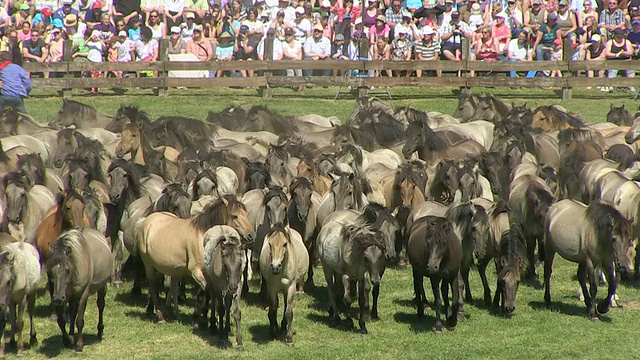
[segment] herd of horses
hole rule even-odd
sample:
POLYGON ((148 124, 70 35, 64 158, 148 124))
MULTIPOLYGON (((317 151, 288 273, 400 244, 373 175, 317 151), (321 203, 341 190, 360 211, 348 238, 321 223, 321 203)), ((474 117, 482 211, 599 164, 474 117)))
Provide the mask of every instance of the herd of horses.
POLYGON ((453 115, 423 111, 410 107, 394 108, 374 98, 362 99, 345 122, 313 114, 296 117, 279 115, 262 106, 229 107, 202 120, 168 115, 152 120, 138 107, 122 105, 113 117, 74 100, 65 100, 55 119, 44 125, 9 108, 0 113, 0 214, 0 328, 11 322, 10 340, 21 354, 24 311, 30 316, 30 342, 37 340, 33 320, 35 294, 43 272, 47 275, 52 315, 59 325, 64 345, 83 351, 84 314, 89 296, 96 293, 99 312, 98 339, 103 335, 103 314, 107 284, 133 280, 132 296, 141 296, 144 285, 148 287, 147 311, 161 322, 178 315, 179 298, 185 296, 185 285, 196 286, 195 325, 208 324, 223 346, 229 344, 231 316, 235 323, 236 345, 242 348, 241 299, 249 293, 251 280, 260 283, 259 296, 268 307, 269 333, 272 338, 283 336, 286 344, 293 344, 293 297, 314 287, 314 268, 320 265, 327 284, 330 323, 338 326, 343 316, 351 329, 351 304, 357 297, 359 331, 367 334, 366 321, 377 318, 380 289, 386 266, 411 267, 418 318, 423 317, 427 299, 422 278, 430 278, 436 317, 435 332, 454 328, 464 316, 464 304, 474 300, 468 278, 475 264, 482 281, 483 300, 508 316, 514 312, 520 279, 535 280, 537 264, 544 263, 545 304, 551 305, 550 282, 555 254, 577 264, 580 290, 591 320, 607 312, 614 301, 619 278, 633 274, 640 280, 640 261, 635 249, 640 231, 640 118, 612 105, 606 123, 585 123, 579 115, 555 105, 532 108, 507 103, 493 96, 463 95, 453 115), (608 283, 607 297, 595 305, 600 272, 608 283), (493 293, 487 280, 486 267, 494 260, 498 280, 493 293), (278 323, 279 293, 283 293, 283 318, 278 323))

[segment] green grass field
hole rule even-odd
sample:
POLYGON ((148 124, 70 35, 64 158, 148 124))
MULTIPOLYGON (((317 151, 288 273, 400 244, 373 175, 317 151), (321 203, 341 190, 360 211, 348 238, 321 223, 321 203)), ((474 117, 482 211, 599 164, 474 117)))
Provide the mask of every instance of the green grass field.
MULTIPOLYGON (((576 299, 577 282, 573 276, 578 266, 556 258, 552 283, 552 309, 544 308, 542 287, 521 284, 515 314, 510 320, 499 316, 480 302, 481 287, 477 271, 470 274, 476 302, 465 307, 467 317, 455 330, 438 335, 432 332, 434 311, 427 310, 426 319, 419 321, 412 303, 413 291, 410 271, 388 270, 382 281, 379 307, 381 320, 368 324, 369 336, 328 327, 327 300, 322 272, 317 268, 316 283, 320 286, 310 295, 300 294, 295 298, 293 323, 295 347, 289 349, 282 341, 268 341, 267 311, 255 302, 256 284, 252 286, 248 301, 242 301, 242 328, 245 351, 216 348, 216 337, 203 331, 194 331, 190 323, 192 310, 191 303, 181 306, 182 320, 160 325, 144 313, 145 298, 129 298, 130 285, 109 288, 105 313, 105 337, 100 343, 96 341, 97 309, 92 295, 85 317, 85 353, 80 356, 63 348, 57 324, 49 319, 48 296, 42 288, 37 303, 36 328, 40 344, 24 353, 29 358, 53 357, 97 359, 186 359, 235 358, 268 359, 353 359, 495 358, 506 359, 615 359, 640 358, 640 345, 637 340, 640 318, 640 290, 623 284, 618 291, 624 308, 614 308, 598 322, 588 320, 584 304, 576 299)), ((74 99, 94 105, 98 110, 113 114, 120 104, 136 104, 153 116, 176 114, 204 119, 209 110, 218 111, 230 105, 249 104, 264 104, 276 111, 289 115, 312 113, 339 116, 342 120, 355 108, 352 94, 344 93, 334 102, 335 89, 308 89, 299 93, 277 88, 271 101, 262 101, 253 90, 173 90, 168 98, 153 97, 150 91, 132 91, 126 96, 91 96, 80 94, 74 99)), ((634 113, 636 105, 625 93, 603 94, 593 91, 575 90, 573 102, 561 102, 557 93, 546 90, 526 90, 490 89, 492 93, 518 104, 526 102, 530 107, 555 102, 580 113, 588 122, 603 122, 611 102, 617 106, 623 104, 634 113)), ((393 106, 410 105, 420 109, 452 113, 457 102, 452 89, 410 89, 392 90, 393 106)), ((25 103, 30 114, 40 121, 49 121, 60 107, 62 99, 38 91, 25 103)), ((495 273, 492 265, 488 270, 491 287, 495 290, 495 273)), ((374 90, 373 95, 383 97, 384 90, 374 90)), ((605 296, 606 288, 600 287, 599 298, 605 296)), ((433 299, 431 292, 427 290, 428 299, 433 299)), ((426 290, 431 288, 425 278, 426 290)))

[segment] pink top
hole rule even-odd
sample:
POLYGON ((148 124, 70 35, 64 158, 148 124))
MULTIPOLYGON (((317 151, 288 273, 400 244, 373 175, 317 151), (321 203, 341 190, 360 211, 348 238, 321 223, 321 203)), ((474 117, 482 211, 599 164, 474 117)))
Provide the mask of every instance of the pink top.
POLYGON ((17 36, 19 41, 21 42, 24 40, 30 40, 31 38, 31 31, 25 33, 22 31, 18 31, 17 36))
POLYGON ((378 26, 373 26, 370 28, 370 32, 373 33, 374 37, 376 38, 380 37, 389 38, 390 28, 386 23, 385 23, 383 28, 378 28, 378 26))
POLYGON ((508 43, 509 41, 510 29, 507 25, 503 25, 499 27, 493 24, 492 29, 492 33, 493 33, 495 37, 505 37, 507 38, 503 38, 499 41, 498 45, 500 49, 498 49, 502 52, 508 43))

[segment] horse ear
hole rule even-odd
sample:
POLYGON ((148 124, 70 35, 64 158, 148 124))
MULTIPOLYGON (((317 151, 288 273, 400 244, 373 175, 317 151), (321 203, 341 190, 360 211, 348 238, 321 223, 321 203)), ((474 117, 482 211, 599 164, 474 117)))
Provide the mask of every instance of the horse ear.
POLYGON ((610 103, 610 109, 612 110, 614 107, 613 103, 610 103))
POLYGON ((226 197, 222 197, 222 201, 226 208, 227 205, 228 207, 229 202, 226 197))
POLYGON ((508 264, 507 258, 503 256, 503 257, 500 258, 500 260, 502 268, 506 267, 508 264))
POLYGON ((55 252, 55 243, 49 243, 49 250, 53 252, 54 250, 55 252))

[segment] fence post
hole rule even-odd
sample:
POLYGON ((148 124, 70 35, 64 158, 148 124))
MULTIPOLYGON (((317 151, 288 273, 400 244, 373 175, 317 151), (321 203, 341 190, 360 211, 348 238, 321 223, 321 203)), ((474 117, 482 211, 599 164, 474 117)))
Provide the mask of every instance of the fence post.
POLYGON ((165 62, 168 61, 168 45, 169 39, 161 39, 159 42, 159 54, 158 59, 162 64, 162 70, 158 70, 158 78, 162 80, 161 83, 162 85, 157 88, 157 95, 159 96, 168 97, 168 88, 166 85, 166 79, 168 75, 165 68, 165 62))
POLYGON ((358 87, 357 95, 357 99, 367 98, 368 94, 367 79, 369 78, 368 74, 369 74, 366 64, 369 59, 369 39, 363 34, 360 39, 359 47, 358 52, 362 70, 367 75, 364 77, 362 77, 363 85, 358 87))
MULTIPOLYGON (((263 59, 269 63, 273 60, 273 48, 275 35, 267 35, 264 46, 264 54, 263 59)), ((267 80, 267 85, 261 88, 261 94, 263 99, 271 99, 272 95, 272 90, 268 83, 269 77, 273 74, 269 69, 265 70, 263 75, 267 80)))
MULTIPOLYGON (((567 65, 568 73, 562 76, 564 77, 574 76, 573 75, 572 59, 573 53, 572 41, 569 39, 564 39, 563 50, 563 62, 567 65)), ((572 87, 568 86, 562 86, 562 101, 570 101, 572 98, 572 87)))
MULTIPOLYGON (((466 37, 462 37, 461 41, 462 61, 464 65, 464 71, 467 79, 469 78, 468 68, 470 43, 466 37)), ((461 95, 466 96, 471 94, 470 89, 468 85, 468 80, 464 86, 460 87, 461 95)), ((462 71, 461 74, 462 77, 462 71)))
MULTIPOLYGON (((63 40, 63 60, 67 66, 67 71, 63 74, 63 78, 69 78, 73 76, 69 71, 69 64, 72 60, 73 44, 73 40, 63 40)), ((66 98, 71 97, 72 89, 68 88, 62 88, 58 93, 61 97, 66 98)))

